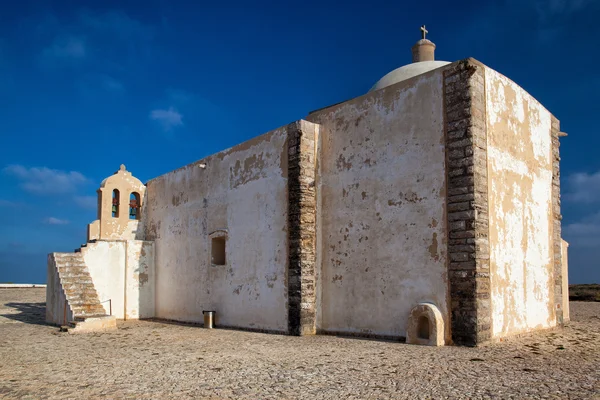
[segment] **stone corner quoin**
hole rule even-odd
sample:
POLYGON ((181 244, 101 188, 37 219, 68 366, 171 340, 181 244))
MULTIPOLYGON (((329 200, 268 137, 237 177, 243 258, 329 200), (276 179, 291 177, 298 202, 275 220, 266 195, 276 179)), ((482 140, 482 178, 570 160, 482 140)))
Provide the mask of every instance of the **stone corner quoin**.
POLYGON ((316 190, 315 186, 316 172, 315 168, 316 158, 315 144, 318 136, 318 125, 301 120, 288 125, 288 228, 289 257, 288 270, 288 333, 292 335, 311 335, 316 333, 316 276, 315 272, 316 254, 316 190))
POLYGON ((469 58, 450 65, 444 72, 444 94, 447 177, 448 257, 448 270, 451 311, 451 321, 452 341, 456 344, 472 346, 491 340, 491 293, 488 216, 487 155, 485 109, 484 66, 475 60, 469 58))
POLYGON ((565 306, 563 303, 563 286, 562 273, 563 273, 561 225, 562 218, 561 211, 560 186, 560 154, 559 149, 560 145, 559 138, 561 136, 560 127, 560 121, 552 115, 551 120, 552 162, 552 235, 554 271, 554 297, 556 306, 554 308, 557 325, 564 325, 564 315, 563 310, 565 306))

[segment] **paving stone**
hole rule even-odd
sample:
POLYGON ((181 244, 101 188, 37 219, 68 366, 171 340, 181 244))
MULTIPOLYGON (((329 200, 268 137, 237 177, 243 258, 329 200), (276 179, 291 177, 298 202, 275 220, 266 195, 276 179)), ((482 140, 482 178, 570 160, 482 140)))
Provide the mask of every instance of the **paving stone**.
POLYGON ((118 331, 80 335, 60 334, 59 327, 44 325, 45 289, 0 289, 0 399, 84 399, 99 398, 122 399, 463 399, 522 399, 526 398, 591 399, 600 391, 600 303, 571 302, 571 323, 561 329, 541 332, 479 347, 426 347, 393 342, 329 336, 287 336, 220 329, 208 330, 197 326, 148 321, 120 321, 118 331))

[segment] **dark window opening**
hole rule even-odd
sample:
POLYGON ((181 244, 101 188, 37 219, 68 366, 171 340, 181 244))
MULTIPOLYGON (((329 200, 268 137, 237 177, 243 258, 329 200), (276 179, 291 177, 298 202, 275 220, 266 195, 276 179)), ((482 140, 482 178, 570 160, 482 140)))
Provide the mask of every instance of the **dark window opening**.
POLYGON ((117 218, 120 216, 119 215, 120 193, 118 189, 114 189, 113 191, 112 198, 112 216, 113 218, 117 218))
POLYGON ((225 237, 218 237, 212 239, 211 259, 212 264, 217 265, 226 265, 226 241, 225 237))
POLYGON ((418 338, 423 339, 429 340, 430 336, 430 324, 429 319, 425 316, 420 316, 418 320, 417 329, 417 334, 418 338))

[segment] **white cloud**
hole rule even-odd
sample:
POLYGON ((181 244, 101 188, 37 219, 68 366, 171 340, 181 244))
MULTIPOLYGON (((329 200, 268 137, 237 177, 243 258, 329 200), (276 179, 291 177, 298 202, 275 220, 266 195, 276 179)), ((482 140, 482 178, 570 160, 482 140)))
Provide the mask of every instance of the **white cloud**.
POLYGON ((53 225, 65 225, 69 223, 69 221, 68 220, 64 220, 53 217, 45 218, 43 222, 46 224, 53 225))
POLYGON ((43 50, 42 54, 45 59, 50 61, 58 59, 67 60, 77 60, 85 58, 86 54, 86 46, 83 38, 72 36, 62 36, 54 39, 53 43, 43 50))
POLYGON ((589 214, 573 223, 563 225, 562 235, 572 246, 589 248, 600 247, 600 211, 596 208, 589 209, 595 204, 600 203, 600 171, 593 173, 582 172, 573 174, 567 177, 565 182, 563 200, 567 203, 577 204, 577 208, 582 208, 589 214))
POLYGON ((581 11, 593 3, 594 0, 535 0, 533 3, 540 22, 544 23, 555 17, 559 17, 563 18, 567 16, 581 11))
MULTIPOLYGON (((40 63, 44 66, 58 67, 78 65, 74 62, 92 64, 95 70, 112 73, 116 70, 123 72, 130 73, 132 69, 143 68, 157 54, 153 45, 156 27, 134 18, 119 10, 98 11, 89 9, 66 15, 47 13, 42 16, 26 18, 22 28, 22 35, 33 34, 39 40, 47 41, 39 54, 40 63)), ((137 74, 144 72, 137 70, 137 74)))
POLYGON ((21 205, 18 203, 6 200, 0 199, 0 207, 13 208, 18 207, 21 205))
POLYGON ((120 95, 125 93, 125 85, 119 80, 110 75, 102 73, 88 73, 78 81, 78 88, 83 96, 93 101, 96 101, 99 92, 108 92, 115 95, 120 95))
POLYGON ((158 109, 151 111, 150 115, 150 119, 159 122, 165 131, 170 131, 174 128, 178 126, 182 126, 183 122, 182 120, 183 116, 176 110, 172 106, 168 110, 162 109, 158 109))
POLYGON ((170 102, 177 104, 186 104, 193 100, 193 95, 183 90, 170 88, 166 90, 166 93, 168 98, 170 102))
POLYGON ((153 30, 150 26, 146 25, 139 21, 130 17, 122 11, 113 10, 102 13, 93 13, 89 11, 84 11, 79 14, 78 21, 82 26, 93 30, 103 34, 113 34, 121 40, 129 40, 137 38, 147 39, 151 39, 154 34, 153 30))
POLYGON ((105 76, 102 76, 102 83, 105 89, 112 92, 121 92, 125 89, 124 88, 123 84, 119 81, 107 75, 103 75, 105 76))
POLYGON ((28 168, 21 165, 9 165, 3 169, 3 172, 16 178, 21 181, 20 186, 23 190, 31 193, 40 195, 69 193, 74 191, 80 186, 90 181, 84 175, 79 172, 75 171, 66 172, 66 171, 55 170, 44 167, 39 168, 37 167, 28 168))
POLYGON ((600 212, 588 216, 575 223, 565 225, 562 230, 562 235, 571 246, 580 247, 591 247, 596 248, 600 246, 600 212))
POLYGON ((96 196, 75 196, 74 199, 75 203, 79 206, 86 209, 96 209, 98 205, 98 201, 96 196))
POLYGON ((577 203, 591 203, 600 202, 600 171, 593 173, 577 173, 568 177, 566 181, 566 191, 563 197, 565 201, 577 203))

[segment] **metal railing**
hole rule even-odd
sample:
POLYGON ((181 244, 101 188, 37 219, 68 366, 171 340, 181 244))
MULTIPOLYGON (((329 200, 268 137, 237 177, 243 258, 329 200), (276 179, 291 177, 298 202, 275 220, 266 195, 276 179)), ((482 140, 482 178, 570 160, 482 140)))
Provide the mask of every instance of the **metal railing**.
POLYGON ((107 299, 109 300, 100 301, 101 304, 107 302, 109 302, 109 315, 112 315, 112 299, 107 299))

